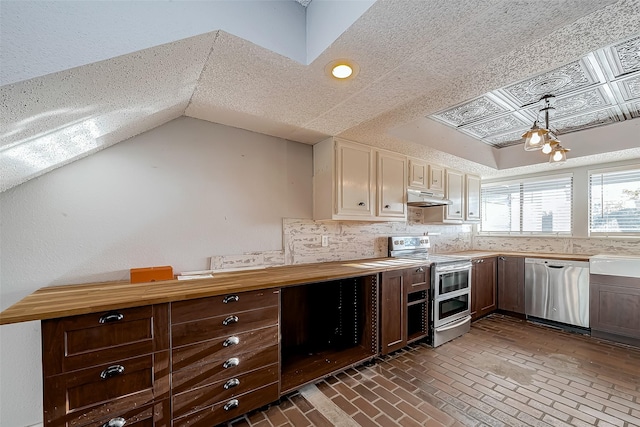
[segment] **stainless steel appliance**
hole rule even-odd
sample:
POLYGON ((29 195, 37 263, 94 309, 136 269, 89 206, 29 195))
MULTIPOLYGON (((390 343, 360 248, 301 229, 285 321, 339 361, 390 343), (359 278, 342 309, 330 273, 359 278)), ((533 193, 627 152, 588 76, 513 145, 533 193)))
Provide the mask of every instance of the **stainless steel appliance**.
POLYGON ((415 207, 427 207, 438 206, 451 205, 453 202, 450 200, 444 198, 444 194, 417 190, 411 189, 407 189, 407 205, 415 207))
POLYGON ((525 258, 525 312, 528 318, 537 318, 589 329, 589 262, 533 258, 525 258))
POLYGON ((469 331, 471 320, 470 312, 471 296, 471 260, 466 258, 436 255, 429 254, 430 242, 428 236, 403 236, 389 238, 389 255, 393 257, 423 260, 430 265, 431 270, 430 315, 430 330, 431 344, 436 347, 469 331))

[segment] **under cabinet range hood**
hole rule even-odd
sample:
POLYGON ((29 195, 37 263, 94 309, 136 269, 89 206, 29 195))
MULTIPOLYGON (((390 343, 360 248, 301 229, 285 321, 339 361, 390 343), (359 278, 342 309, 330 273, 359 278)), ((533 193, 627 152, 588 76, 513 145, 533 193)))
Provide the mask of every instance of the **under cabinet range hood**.
POLYGON ((445 198, 443 194, 433 193, 432 192, 416 190, 412 189, 407 189, 407 205, 413 207, 428 207, 450 205, 454 202, 445 198))

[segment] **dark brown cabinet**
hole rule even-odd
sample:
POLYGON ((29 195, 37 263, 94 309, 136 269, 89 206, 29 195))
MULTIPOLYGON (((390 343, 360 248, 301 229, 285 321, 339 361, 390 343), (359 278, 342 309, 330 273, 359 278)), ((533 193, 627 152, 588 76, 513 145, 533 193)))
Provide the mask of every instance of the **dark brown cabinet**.
POLYGON ((471 312, 472 320, 478 319, 496 310, 497 308, 497 283, 496 279, 497 265, 497 257, 490 257, 488 258, 472 259, 471 303, 471 312))
POLYGON ((247 292, 171 303, 172 364, 172 411, 173 425, 204 426, 216 425, 278 399, 279 370, 279 355, 278 334, 280 291, 276 289, 247 292))
POLYGON ((633 345, 640 346, 640 279, 636 278, 591 274, 590 279, 590 324, 592 336, 615 340, 633 345))
POLYGON ((525 299, 524 276, 524 257, 516 256, 500 256, 498 259, 497 284, 498 290, 498 309, 520 314, 525 314, 525 299))
POLYGON ((160 304, 42 321, 43 368, 44 384, 44 426, 97 426, 108 425, 171 426, 171 420, 169 399, 170 379, 170 367, 168 321, 168 304, 160 304))
POLYGON ((380 332, 381 354, 387 354, 400 349, 411 342, 428 336, 430 271, 428 266, 419 267, 385 272, 381 274, 380 299, 380 332))

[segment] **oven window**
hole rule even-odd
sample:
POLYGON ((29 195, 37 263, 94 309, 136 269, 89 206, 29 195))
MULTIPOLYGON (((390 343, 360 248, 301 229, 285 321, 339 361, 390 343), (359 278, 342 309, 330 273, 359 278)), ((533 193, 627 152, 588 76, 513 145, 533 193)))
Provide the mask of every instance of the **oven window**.
POLYGON ((465 269, 466 270, 443 273, 439 273, 439 295, 443 295, 452 292, 463 289, 467 289, 469 286, 469 270, 465 269))
POLYGON ((459 296, 440 301, 439 300, 438 314, 439 319, 442 320, 455 315, 463 312, 469 310, 469 294, 464 294, 459 296))

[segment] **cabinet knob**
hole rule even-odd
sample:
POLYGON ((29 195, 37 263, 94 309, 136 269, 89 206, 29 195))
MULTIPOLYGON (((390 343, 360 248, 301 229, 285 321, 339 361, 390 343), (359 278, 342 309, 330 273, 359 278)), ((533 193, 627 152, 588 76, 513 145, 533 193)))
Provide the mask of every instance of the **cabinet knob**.
POLYGON ((365 202, 361 202, 357 204, 359 205, 357 206, 366 206, 365 202))
POLYGON ((226 360, 223 364, 223 368, 226 369, 233 367, 238 366, 240 362, 239 358, 234 358, 236 357, 226 360))
POLYGON ((237 323, 239 320, 238 316, 232 315, 225 318, 222 323, 225 326, 232 324, 237 323))
POLYGON ((504 256, 500 256, 499 259, 501 261, 505 261, 505 257, 504 256))
POLYGON ((424 268, 425 267, 419 267, 416 271, 417 273, 421 273, 425 271, 424 268))
POLYGON ((469 215, 474 215, 474 213, 473 212, 469 212, 469 215))
POLYGON ((223 388, 226 390, 237 386, 241 383, 240 382, 237 378, 233 378, 229 380, 223 385, 223 388))
POLYGON ((99 323, 102 324, 113 322, 120 321, 124 318, 124 314, 117 312, 110 312, 105 314, 99 318, 99 323))
POLYGON ((389 209, 390 208, 390 204, 389 206, 388 204, 384 206, 385 209, 389 209))
POLYGON ((125 425, 126 424, 126 420, 125 419, 121 417, 117 417, 110 420, 102 425, 102 427, 121 427, 125 425))
POLYGON ((229 295, 224 297, 223 302, 224 304, 228 304, 230 302, 238 302, 239 300, 239 296, 237 295, 229 295))
POLYGON ((225 411, 229 411, 238 407, 239 405, 239 401, 236 399, 232 399, 223 406, 223 407, 225 411))
POLYGON ((462 212, 458 210, 459 211, 454 212, 457 214, 460 214, 462 212))
POLYGON ((223 346, 226 347, 239 344, 240 341, 238 337, 237 336, 233 336, 228 338, 223 342, 223 346))
POLYGON ((100 374, 100 378, 104 380, 110 378, 123 374, 125 370, 124 366, 120 365, 112 365, 103 370, 100 374))

